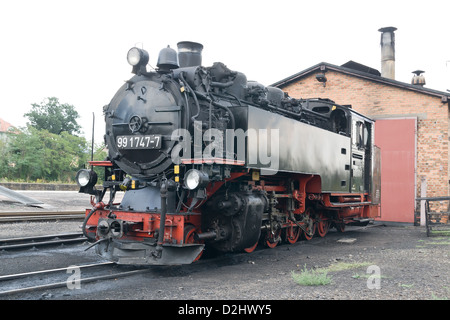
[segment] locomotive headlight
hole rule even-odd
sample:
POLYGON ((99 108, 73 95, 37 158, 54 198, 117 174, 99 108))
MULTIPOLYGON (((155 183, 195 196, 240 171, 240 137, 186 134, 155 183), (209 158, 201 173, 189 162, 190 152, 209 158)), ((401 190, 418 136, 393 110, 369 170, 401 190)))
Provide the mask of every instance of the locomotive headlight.
POLYGON ((198 188, 205 187, 209 182, 209 178, 207 174, 198 170, 194 169, 190 169, 192 170, 187 171, 184 178, 184 183, 186 188, 190 190, 193 190, 198 188))
POLYGON ((91 187, 95 185, 97 181, 97 174, 92 170, 82 169, 80 170, 79 170, 76 176, 76 180, 78 185, 81 187, 91 187))
POLYGON ((128 63, 133 66, 145 66, 148 62, 149 61, 149 57, 148 53, 144 50, 140 49, 136 47, 133 47, 128 51, 127 58, 128 63))

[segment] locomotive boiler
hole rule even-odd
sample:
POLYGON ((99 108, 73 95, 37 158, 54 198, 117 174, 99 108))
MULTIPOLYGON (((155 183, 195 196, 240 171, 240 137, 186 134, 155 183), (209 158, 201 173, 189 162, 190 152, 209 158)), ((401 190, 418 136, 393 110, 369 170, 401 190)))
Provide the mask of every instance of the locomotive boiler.
POLYGON ((76 173, 81 192, 91 194, 92 209, 87 209, 82 229, 100 256, 121 264, 152 265, 187 264, 199 259, 205 249, 223 252, 253 251, 259 243, 272 248, 283 242, 293 244, 301 237, 309 241, 313 236, 324 237, 332 226, 342 232, 347 224, 365 225, 378 215, 380 200, 379 150, 374 144, 374 122, 346 106, 327 99, 293 99, 277 87, 266 87, 256 81, 249 81, 243 73, 230 70, 225 64, 218 62, 209 67, 202 66, 202 44, 187 41, 178 43, 178 52, 169 47, 160 50, 156 70, 147 71, 149 56, 145 50, 136 47, 129 50, 127 58, 134 74, 118 91, 109 104, 104 107, 107 160, 90 162, 92 166, 104 167, 103 186, 96 186, 97 176, 93 170, 84 169, 76 173), (116 192, 125 192, 120 202, 115 201, 116 192))

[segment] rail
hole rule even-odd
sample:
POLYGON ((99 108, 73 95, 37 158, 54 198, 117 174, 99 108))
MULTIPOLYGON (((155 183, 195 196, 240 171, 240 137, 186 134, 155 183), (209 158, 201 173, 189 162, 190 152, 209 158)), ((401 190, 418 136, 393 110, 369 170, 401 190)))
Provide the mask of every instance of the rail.
POLYGON ((449 195, 444 197, 422 197, 416 198, 416 201, 425 201, 425 223, 427 236, 429 237, 433 235, 450 235, 450 202, 447 207, 447 211, 434 211, 430 210, 430 202, 439 201, 450 201, 450 197, 449 195))
POLYGON ((33 248, 37 247, 50 246, 65 244, 78 243, 83 242, 87 240, 80 231, 76 233, 69 233, 49 235, 33 236, 29 237, 13 238, 0 239, 0 251, 7 250, 12 250, 33 248))
POLYGON ((0 223, 5 222, 33 221, 54 220, 69 220, 83 219, 85 216, 85 212, 78 210, 73 210, 71 211, 43 211, 13 212, 0 212, 0 223))
MULTIPOLYGON (((83 269, 115 265, 111 262, 101 262, 87 265, 73 266, 62 268, 37 271, 29 272, 25 273, 11 274, 0 276, 0 282, 2 282, 2 290, 0 292, 0 296, 8 296, 14 294, 24 293, 33 291, 46 290, 67 287, 68 283, 68 279, 63 281, 52 279, 47 275, 52 274, 63 273, 62 278, 67 279, 67 271, 71 268, 77 267, 78 269, 85 268, 83 269), (51 283, 45 283, 32 286, 25 286, 30 283, 45 282, 47 281, 51 283), (32 280, 32 277, 37 277, 39 280, 32 280), (3 282, 13 281, 12 283, 4 284, 3 282), (15 281, 19 279, 18 283, 15 281)), ((145 269, 139 268, 133 270, 118 272, 112 272, 111 269, 104 270, 100 270, 101 274, 91 276, 91 277, 79 279, 79 283, 87 283, 101 280, 116 279, 120 277, 124 277, 147 272, 152 269, 145 269)))

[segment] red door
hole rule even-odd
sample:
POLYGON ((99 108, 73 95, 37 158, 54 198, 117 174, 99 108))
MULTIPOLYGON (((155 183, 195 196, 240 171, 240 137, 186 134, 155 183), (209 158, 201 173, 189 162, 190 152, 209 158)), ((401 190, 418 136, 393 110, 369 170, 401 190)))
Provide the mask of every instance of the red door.
POLYGON ((415 163, 416 119, 384 119, 375 121, 375 143, 381 150, 381 217, 376 220, 385 221, 414 223, 415 186, 415 163))

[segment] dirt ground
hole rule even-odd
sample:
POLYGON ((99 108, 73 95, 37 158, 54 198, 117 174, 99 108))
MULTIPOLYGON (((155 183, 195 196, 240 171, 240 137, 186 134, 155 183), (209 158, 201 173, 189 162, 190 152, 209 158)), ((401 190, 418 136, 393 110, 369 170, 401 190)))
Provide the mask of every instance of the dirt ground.
POLYGON ((229 255, 218 263, 213 262, 196 270, 194 264, 188 268, 178 267, 161 270, 162 278, 153 281, 151 286, 141 286, 136 290, 139 283, 145 283, 145 274, 132 288, 123 288, 116 297, 120 299, 237 299, 262 300, 269 299, 296 300, 300 299, 313 300, 375 300, 412 299, 417 300, 450 299, 450 238, 427 238, 423 229, 411 226, 381 227, 349 230, 345 233, 330 232, 326 238, 315 238, 310 241, 302 241, 292 245, 281 245, 274 249, 259 250, 250 254, 229 255), (305 269, 326 268, 331 266, 344 267, 342 271, 330 271, 331 282, 327 285, 311 286, 302 286, 293 281, 292 272, 299 273, 305 269), (378 270, 378 274, 373 273, 378 270))
MULTIPOLYGON (((108 281, 83 284, 82 289, 70 290, 66 288, 7 297, 7 299, 96 300, 162 300, 183 302, 187 300, 192 301, 216 300, 224 302, 231 300, 249 301, 286 300, 441 300, 450 298, 450 236, 427 237, 425 228, 408 225, 386 225, 378 222, 365 227, 348 227, 343 234, 332 229, 325 238, 315 237, 310 241, 302 240, 292 245, 282 244, 273 249, 258 249, 252 253, 225 254, 219 257, 212 257, 206 252, 200 261, 187 266, 149 267, 146 273, 108 281), (293 280, 293 275, 316 269, 327 270, 328 284, 313 286, 300 285, 293 280)), ((0 275, 33 270, 63 267, 73 264, 81 264, 100 261, 93 250, 84 251, 88 244, 83 244, 62 249, 43 249, 14 253, 0 252, 0 275)), ((81 221, 25 222, 0 224, 0 238, 14 237, 22 235, 66 233, 80 231, 81 221)), ((56 206, 60 203, 73 202, 77 193, 60 193, 53 195, 45 194, 46 202, 56 206)), ((77 206, 82 208, 89 203, 84 197, 82 207, 77 200, 77 206)), ((38 193, 29 194, 36 197, 45 197, 38 193)), ((8 201, 3 207, 13 205, 8 201)))
MULTIPOLYGON (((273 249, 258 249, 252 253, 227 254, 219 257, 208 257, 208 253, 198 262, 187 266, 149 267, 146 273, 112 281, 84 284, 80 290, 57 289, 44 293, 40 292, 8 297, 12 299, 34 299, 79 300, 103 299, 138 300, 281 300, 438 300, 450 298, 450 237, 427 237, 424 228, 411 226, 387 226, 376 224, 365 228, 349 226, 343 234, 333 230, 324 238, 315 237, 310 241, 302 240, 293 245, 282 244, 273 249), (329 268, 327 275, 331 282, 325 285, 309 286, 300 285, 294 281, 293 274, 300 274, 305 270, 329 268)), ((93 250, 84 252, 85 244, 52 251, 41 250, 18 253, 4 253, 0 255, 2 262, 1 274, 32 270, 38 266, 44 269, 99 261, 93 250)), ((44 224, 26 223, 3 224, 2 229, 17 229, 29 234, 29 228, 44 230, 49 227, 52 231, 71 232, 79 230, 80 222, 66 222, 62 224, 48 222, 44 224)))

